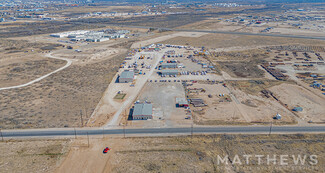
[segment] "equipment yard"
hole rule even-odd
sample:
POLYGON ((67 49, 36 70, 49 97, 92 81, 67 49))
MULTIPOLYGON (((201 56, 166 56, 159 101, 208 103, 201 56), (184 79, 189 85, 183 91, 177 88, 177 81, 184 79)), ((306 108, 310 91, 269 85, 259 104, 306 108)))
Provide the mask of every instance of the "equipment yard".
POLYGON ((308 173, 325 172, 325 25, 324 0, 270 0, 194 1, 93 1, 63 1, 25 0, 21 1, 2 1, 0 5, 0 173, 44 172, 73 173, 115 172, 120 173, 219 172, 235 173, 286 172, 308 173))
MULTIPOLYGON (((289 103, 284 93, 271 92, 273 88, 287 84, 294 85, 297 81, 284 71, 280 69, 275 69, 271 62, 272 50, 280 47, 267 47, 237 52, 217 52, 203 47, 199 48, 188 46, 164 44, 151 44, 151 45, 132 50, 121 65, 120 68, 88 123, 89 127, 107 124, 104 127, 112 127, 120 125, 139 127, 167 127, 188 126, 193 123, 199 125, 221 125, 230 124, 234 125, 247 124, 263 124, 272 123, 280 125, 289 124, 302 124, 315 122, 319 123, 324 122, 322 113, 322 105, 313 107, 314 114, 310 114, 308 120, 292 109, 300 104, 293 105, 289 103), (133 107, 138 103, 147 103, 153 106, 149 118, 144 121, 132 119, 133 107), (177 104, 177 100, 183 100, 188 105, 180 108, 177 104), (130 79, 125 78, 126 73, 132 73, 130 79), (122 99, 115 99, 120 94, 124 95, 122 99)), ((322 104, 323 96, 319 95, 316 105, 322 104)), ((293 46, 281 47, 282 48, 298 48, 293 46)), ((307 105, 305 113, 309 110, 307 105)))

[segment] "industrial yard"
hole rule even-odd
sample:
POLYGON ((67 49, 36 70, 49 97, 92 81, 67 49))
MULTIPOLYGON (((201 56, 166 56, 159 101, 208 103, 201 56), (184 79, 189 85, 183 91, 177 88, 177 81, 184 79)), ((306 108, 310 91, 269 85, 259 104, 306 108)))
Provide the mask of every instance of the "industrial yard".
MULTIPOLYGON (((103 95, 99 91, 95 97, 93 93, 86 96, 75 96, 70 98, 82 98, 78 104, 83 106, 81 110, 72 110, 76 116, 64 118, 65 123, 59 126, 95 126, 116 127, 122 125, 128 125, 136 127, 168 127, 187 126, 193 123, 199 125, 238 124, 263 124, 273 122, 278 124, 323 123, 322 105, 311 108, 308 104, 305 108, 302 102, 292 104, 282 92, 272 92, 272 97, 268 96, 274 87, 283 83, 302 85, 305 91, 318 97, 315 103, 321 104, 324 97, 323 93, 324 67, 324 48, 321 44, 313 46, 298 44, 289 44, 273 46, 266 45, 245 50, 234 51, 235 47, 221 50, 187 45, 177 45, 161 43, 151 44, 156 41, 169 42, 178 37, 174 32, 170 37, 162 36, 151 38, 147 42, 141 41, 129 47, 121 46, 117 49, 113 46, 126 43, 125 38, 94 43, 77 42, 74 49, 67 48, 68 43, 64 43, 65 49, 43 52, 37 51, 42 56, 52 56, 64 58, 74 61, 74 65, 84 66, 88 64, 100 63, 105 61, 114 63, 117 74, 111 73, 109 78, 105 80, 108 88, 103 86, 101 91, 105 91, 103 95), (145 111, 147 115, 142 115, 142 110, 137 111, 137 121, 133 120, 132 112, 137 102, 149 104, 151 110, 145 111), (180 99, 189 105, 181 108, 177 107, 177 103, 180 99), (119 56, 118 60, 108 60, 102 56, 119 56), (256 84, 257 90, 245 88, 256 84), (293 111, 294 107, 305 110, 301 112, 293 111), (168 94, 164 95, 159 96, 165 89, 168 94), (281 115, 281 119, 274 119, 277 115, 281 115), (202 88, 204 92, 196 90, 198 88, 202 88), (167 99, 160 100, 163 96, 167 99), (310 109, 315 109, 312 114, 310 109), (143 119, 148 121, 139 121, 143 119)), ((197 38, 198 42, 206 36, 184 32, 180 34, 192 39, 197 38)), ((32 118, 24 127, 32 127, 36 119, 32 118)), ((3 111, 10 113, 14 112, 11 107, 6 106, 3 111)), ((14 128, 17 121, 6 127, 14 128)), ((65 38, 74 33, 64 33, 65 38)), ((61 63, 65 61, 56 60, 55 64, 61 63)), ((51 36, 52 42, 56 42, 55 37, 51 36)), ((14 100, 4 102, 10 105, 14 100)), ((7 94, 4 98, 8 99, 11 96, 7 94)), ((36 39, 39 39, 50 36, 41 36, 36 39)), ((17 66, 14 73, 19 73, 17 66)), ((37 117, 41 117, 41 113, 37 113, 37 117)), ((44 119, 39 122, 49 121, 44 119)), ((24 77, 27 82, 29 78, 24 77)), ((55 127, 52 121, 51 126, 55 127)), ((34 103, 30 102, 26 106, 34 103)), ((7 118, 7 122, 12 121, 7 118)))
POLYGON ((188 172, 324 172, 325 78, 325 3, 320 0, 301 3, 291 0, 278 1, 270 0, 257 0, 211 1, 91 1, 5 1, 0 4, 0 148, 0 172, 188 172), (269 165, 269 155, 279 160, 269 165), (242 156, 253 155, 249 164, 242 156), (297 165, 300 155, 304 157, 301 165, 297 165), (221 155, 222 161, 230 164, 219 165, 221 155), (260 165, 260 154, 264 157, 260 165), (288 165, 281 165, 288 160, 288 165), (237 154, 242 160, 238 161, 237 154))
MULTIPOLYGON (((279 56, 287 56, 284 62, 291 60, 286 64, 294 66, 299 63, 315 61, 315 65, 322 71, 324 61, 320 58, 323 53, 322 47, 284 46, 265 47, 241 52, 219 52, 201 47, 196 47, 181 45, 160 44, 158 43, 132 50, 121 65, 119 70, 101 102, 97 107, 88 124, 92 126, 106 123, 105 127, 112 127, 122 125, 137 127, 174 127, 188 126, 192 124, 203 125, 219 125, 230 124, 234 125, 275 123, 279 125, 292 124, 323 123, 322 105, 311 108, 307 104, 303 113, 296 112, 295 107, 303 107, 301 102, 292 104, 287 100, 285 90, 272 90, 278 86, 293 85, 298 82, 302 82, 283 69, 283 63, 279 56), (296 59, 290 58, 288 52, 274 51, 280 49, 296 50, 305 49, 317 49, 321 51, 306 60, 307 53, 290 53, 296 59), (114 99, 117 95, 123 94, 123 99, 114 99), (312 114, 306 118, 306 113, 312 114), (313 114, 309 109, 314 109, 313 114), (303 55, 306 59, 300 59, 303 55), (272 57, 275 56, 276 62, 272 57)), ((307 93, 311 94, 318 99, 315 104, 322 104, 323 96, 314 94, 315 86, 311 92, 307 87, 302 90, 307 93)))

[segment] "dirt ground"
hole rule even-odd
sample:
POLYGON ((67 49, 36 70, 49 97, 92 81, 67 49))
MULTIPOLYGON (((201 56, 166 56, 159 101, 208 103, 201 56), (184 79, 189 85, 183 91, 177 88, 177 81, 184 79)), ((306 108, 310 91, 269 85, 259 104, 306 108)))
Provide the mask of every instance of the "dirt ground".
POLYGON ((21 53, 16 53, 6 57, 2 56, 0 60, 1 63, 0 68, 0 87, 6 87, 13 86, 26 83, 46 74, 51 72, 65 65, 66 61, 53 59, 43 57, 43 55, 37 53, 33 54, 21 53))
POLYGON ((10 172, 14 173, 33 172, 53 172, 61 163, 63 159, 69 151, 70 145, 70 140, 47 140, 15 140, 3 142, 0 142, 0 172, 10 172))
POLYGON ((96 137, 90 139, 90 148, 87 147, 87 140, 83 139, 78 139, 72 144, 72 148, 61 166, 54 172, 67 172, 71 173, 78 172, 176 172, 262 172, 277 172, 281 171, 286 172, 322 172, 324 169, 324 155, 325 151, 324 144, 324 135, 319 134, 311 135, 306 135, 298 134, 296 135, 273 135, 269 136, 265 135, 200 135, 175 137, 151 137, 107 138, 101 139, 96 137), (304 166, 294 165, 292 155, 297 156, 299 153, 303 158, 306 154, 307 159, 304 166), (288 166, 280 165, 280 155, 288 155, 288 166), (275 165, 267 163, 266 158, 268 154, 272 159, 275 154, 277 161, 275 165), (310 155, 317 155, 317 159, 318 163, 314 166, 310 164, 310 155), (231 165, 234 160, 235 155, 239 155, 242 165, 237 164, 231 165), (218 154, 220 158, 227 157, 229 164, 218 162, 218 154), (257 159, 254 155, 264 155, 261 164, 257 164, 257 159), (245 155, 252 155, 249 164, 245 164, 245 155), (106 154, 101 153, 106 146, 112 149, 106 154))
MULTIPOLYGON (((247 92, 243 92, 246 90, 241 90, 244 85, 249 88, 249 81, 230 81, 233 83, 241 83, 241 85, 228 85, 227 88, 219 84, 210 84, 196 83, 187 88, 201 88, 205 89, 205 92, 200 92, 188 95, 189 97, 198 98, 202 98, 208 106, 204 107, 191 107, 192 111, 193 111, 194 121, 196 124, 205 125, 228 124, 241 124, 268 123, 272 121, 274 116, 278 113, 283 116, 281 120, 273 122, 279 124, 289 124, 296 123, 294 115, 274 99, 262 97, 259 90, 255 89, 254 93, 247 92), (226 100, 227 98, 231 101, 226 100)), ((268 85, 263 86, 266 88, 272 86, 276 84, 277 83, 266 86, 268 85)), ((254 88, 253 86, 250 87, 254 88)))
MULTIPOLYGON (((158 37, 143 41, 137 43, 132 45, 132 48, 138 48, 142 46, 146 46, 151 44, 163 42, 166 40, 172 39, 176 37, 183 37, 196 38, 200 37, 204 35, 206 35, 206 33, 194 32, 175 32, 177 33, 173 33, 166 35, 165 35, 158 37)), ((185 45, 183 44, 185 43, 181 44, 179 45, 185 45)))
POLYGON ((221 34, 207 34, 197 38, 184 37, 176 37, 159 43, 167 44, 180 45, 190 45, 196 47, 201 47, 203 46, 207 48, 217 48, 238 47, 257 46, 266 45, 275 45, 284 44, 297 43, 315 45, 324 45, 325 43, 324 41, 314 40, 303 39, 285 38, 270 37, 260 36, 249 36, 241 35, 221 34))
POLYGON ((300 86, 287 84, 280 84, 282 85, 275 86, 269 89, 272 91, 276 94, 277 97, 286 104, 287 104, 290 109, 292 109, 299 106, 303 108, 303 112, 297 112, 297 115, 302 119, 306 121, 311 121, 317 123, 324 123, 325 121, 325 102, 324 98, 314 94, 311 92, 300 86))
POLYGON ((132 126, 141 127, 169 127, 186 125, 189 126, 193 121, 185 119, 186 115, 184 108, 176 108, 176 98, 185 98, 185 93, 183 85, 179 82, 157 83, 152 83, 148 82, 139 94, 138 98, 135 100, 146 101, 150 101, 153 105, 153 120, 141 121, 135 121, 129 122, 132 126))
MULTIPOLYGON (((51 55, 55 56, 68 58, 73 61, 71 66, 40 81, 31 85, 21 88, 0 91, 0 102, 1 106, 0 110, 1 128, 30 128, 53 127, 75 127, 84 125, 98 103, 102 95, 118 69, 120 64, 126 55, 126 51, 130 45, 119 41, 113 42, 86 45, 78 48, 85 52, 77 53, 73 50, 64 49, 53 51, 51 55)), ((42 68, 48 70, 54 68, 55 67, 42 68)), ((41 70, 41 67, 36 70, 41 70)))

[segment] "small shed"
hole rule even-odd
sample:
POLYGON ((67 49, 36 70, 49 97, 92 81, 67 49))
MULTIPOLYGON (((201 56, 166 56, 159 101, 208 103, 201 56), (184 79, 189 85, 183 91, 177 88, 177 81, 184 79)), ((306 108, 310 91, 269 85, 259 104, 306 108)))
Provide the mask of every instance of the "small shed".
POLYGON ((303 108, 301 107, 295 107, 294 106, 293 111, 299 112, 303 111, 303 108))
POLYGON ((278 112, 274 118, 275 119, 280 120, 282 117, 278 112))

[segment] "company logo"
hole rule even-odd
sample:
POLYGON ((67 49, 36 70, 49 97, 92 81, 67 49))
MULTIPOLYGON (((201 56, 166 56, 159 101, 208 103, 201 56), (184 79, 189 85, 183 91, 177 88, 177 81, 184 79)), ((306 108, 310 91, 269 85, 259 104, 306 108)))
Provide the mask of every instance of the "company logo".
MULTIPOLYGON (((317 155, 239 155, 229 156, 227 155, 223 156, 217 155, 217 162, 216 164, 220 166, 225 165, 229 165, 238 166, 242 165, 253 166, 254 169, 259 169, 266 168, 269 166, 280 169, 292 169, 299 170, 304 169, 306 170, 311 169, 315 169, 318 163, 318 159, 317 155)), ((247 168, 251 168, 253 167, 249 167, 247 168)))
POLYGON ((244 164, 248 165, 252 164, 263 165, 261 164, 271 165, 269 164, 285 166, 290 164, 291 165, 303 165, 307 164, 312 165, 316 165, 318 164, 317 155, 241 155, 243 156, 236 155, 232 158, 227 155, 222 157, 223 156, 218 155, 217 158, 217 163, 218 165, 223 164, 242 165, 244 164))

